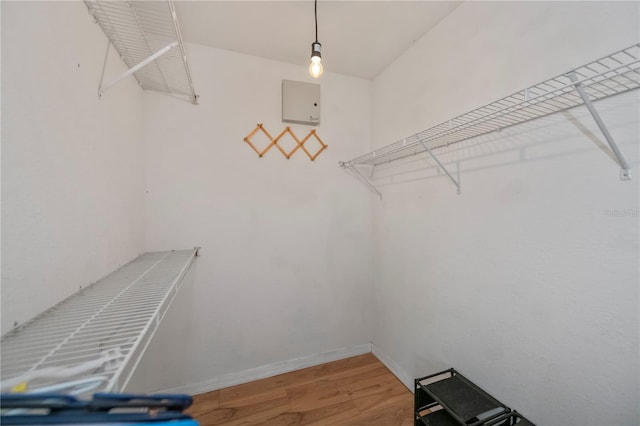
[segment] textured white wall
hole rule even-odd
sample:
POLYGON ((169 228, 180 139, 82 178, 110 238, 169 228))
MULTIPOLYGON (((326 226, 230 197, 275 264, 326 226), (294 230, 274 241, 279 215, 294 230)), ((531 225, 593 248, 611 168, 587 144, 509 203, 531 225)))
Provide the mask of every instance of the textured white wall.
MULTIPOLYGON (((286 125, 281 122, 281 79, 310 81, 306 68, 195 45, 188 45, 189 56, 201 104, 196 106, 154 93, 145 94, 146 224, 147 250, 159 250, 202 245, 194 277, 191 304, 176 304, 187 308, 173 317, 186 321, 190 336, 188 365, 180 375, 157 368, 165 361, 150 354, 136 380, 146 381, 148 389, 160 389, 210 380, 222 375, 344 347, 368 343, 371 339, 370 307, 372 248, 372 209, 370 197, 359 182, 339 169, 337 162, 370 149, 370 81, 327 73, 321 78, 322 124, 315 129, 329 147, 313 163, 300 149, 289 161, 274 147, 261 159, 242 139, 260 122, 275 137, 286 125)), ((154 341, 155 352, 184 363, 181 353, 167 334, 154 341)), ((300 138, 313 127, 291 125, 300 138)))
MULTIPOLYGON (((601 134, 584 108, 556 115, 469 142, 451 146, 441 157, 454 172, 458 161, 463 193, 457 196, 453 185, 426 160, 414 160, 378 170, 377 179, 385 198, 377 206, 374 220, 377 246, 374 297, 374 347, 406 380, 453 366, 500 399, 527 415, 539 425, 630 425, 639 423, 638 207, 640 175, 638 171, 639 99, 637 91, 595 104, 633 168, 634 180, 623 183, 618 178, 619 168, 606 152, 601 134)), ((418 42, 374 81, 373 120, 374 146, 384 145, 638 41, 638 3, 466 2, 418 42)))
MULTIPOLYGON (((618 168, 606 153, 600 133, 582 108, 453 147, 442 158, 449 163, 460 161, 463 195, 426 163, 413 161, 377 171, 385 198, 380 204, 356 181, 339 170, 336 162, 369 151, 369 141, 383 145, 638 40, 638 3, 465 3, 397 60, 372 85, 368 82, 327 73, 322 80, 323 122, 317 131, 330 146, 313 164, 300 152, 287 161, 275 149, 260 160, 241 139, 260 121, 274 134, 284 126, 280 121, 280 80, 307 80, 305 68, 193 45, 188 48, 202 105, 196 106, 151 92, 142 97, 132 78, 115 87, 99 102, 95 94, 103 56, 104 37, 81 3, 2 3, 2 333, 39 312, 141 252, 146 228, 146 251, 202 245, 202 255, 140 369, 137 379, 147 390, 178 386, 289 359, 370 341, 407 379, 452 365, 539 424, 638 424, 638 207, 638 92, 599 102, 597 106, 633 167, 634 181, 617 181, 618 168)), ((124 69, 117 61, 111 61, 107 76, 124 69)))
MULTIPOLYGON (((100 102, 97 97, 97 88, 102 68, 106 38, 90 16, 83 2, 8 2, 2 1, 2 254, 2 333, 11 329, 15 321, 22 323, 78 290, 79 286, 95 281, 136 256, 143 249, 144 213, 142 157, 142 93, 132 77, 110 90, 100 102)), ((113 54, 105 75, 110 76, 123 71, 125 66, 113 54)))

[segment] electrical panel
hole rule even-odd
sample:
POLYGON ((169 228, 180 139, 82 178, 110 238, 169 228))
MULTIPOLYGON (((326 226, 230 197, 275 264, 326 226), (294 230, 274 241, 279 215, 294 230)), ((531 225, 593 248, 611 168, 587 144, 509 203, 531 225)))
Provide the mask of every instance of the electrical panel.
POLYGON ((316 84, 287 80, 282 80, 282 122, 310 125, 316 126, 320 124, 320 85, 316 84))

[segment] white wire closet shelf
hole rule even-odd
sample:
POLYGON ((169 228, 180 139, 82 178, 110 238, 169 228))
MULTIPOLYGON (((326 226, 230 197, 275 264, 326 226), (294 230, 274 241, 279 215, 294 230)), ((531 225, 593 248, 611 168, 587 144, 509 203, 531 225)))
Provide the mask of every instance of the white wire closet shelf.
POLYGON ((432 150, 476 137, 585 104, 596 121, 621 166, 621 179, 625 180, 630 178, 629 167, 591 102, 640 88, 640 42, 629 47, 571 70, 564 74, 554 77, 432 127, 407 137, 401 140, 340 164, 343 168, 351 168, 373 192, 380 194, 371 183, 354 167, 363 165, 372 166, 394 161, 425 152, 431 156, 459 189, 459 185, 438 160, 432 150))
POLYGON ((20 327, 4 335, 1 342, 1 365, 2 391, 6 392, 26 381, 28 392, 55 392, 86 396, 87 393, 121 391, 126 387, 136 367, 182 283, 184 277, 197 254, 198 248, 187 250, 147 253, 140 256, 103 279, 81 290, 20 327))
POLYGON ((123 78, 133 73, 142 89, 186 97, 195 104, 198 97, 195 92, 173 1, 113 0, 84 0, 89 12, 100 26, 109 40, 105 57, 106 66, 110 44, 114 46, 118 54, 129 68, 128 71, 108 82, 104 82, 104 67, 102 74, 100 86, 98 91, 100 95, 123 78))

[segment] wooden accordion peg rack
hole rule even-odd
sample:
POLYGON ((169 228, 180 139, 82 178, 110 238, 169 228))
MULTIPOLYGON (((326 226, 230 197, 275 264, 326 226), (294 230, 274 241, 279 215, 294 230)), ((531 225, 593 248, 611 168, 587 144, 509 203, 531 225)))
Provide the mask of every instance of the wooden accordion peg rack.
POLYGON ((314 128, 301 140, 297 137, 288 125, 280 134, 274 138, 264 127, 262 123, 258 123, 255 129, 244 138, 244 141, 257 153, 259 157, 263 157, 274 145, 288 160, 299 148, 304 151, 311 161, 313 161, 328 147, 317 134, 314 128), (260 131, 269 139, 270 142, 261 152, 251 140, 251 138, 255 136, 260 131), (289 134, 296 143, 296 145, 291 151, 287 152, 279 142, 285 134, 289 134), (315 154, 311 154, 304 144, 311 138, 315 138, 321 146, 319 150, 315 154))

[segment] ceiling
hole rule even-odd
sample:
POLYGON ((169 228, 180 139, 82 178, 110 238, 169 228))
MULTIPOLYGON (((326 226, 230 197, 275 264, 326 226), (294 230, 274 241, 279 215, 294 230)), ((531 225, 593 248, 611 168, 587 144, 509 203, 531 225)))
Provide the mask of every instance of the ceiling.
MULTIPOLYGON (((322 45, 324 70, 370 79, 375 77, 416 41, 456 8, 461 3, 456 1, 327 1, 319 0, 318 5, 318 40, 322 45)), ((182 34, 184 41, 295 64, 308 65, 312 44, 315 38, 313 1, 237 1, 179 1, 175 3, 180 22, 182 34)))

